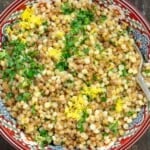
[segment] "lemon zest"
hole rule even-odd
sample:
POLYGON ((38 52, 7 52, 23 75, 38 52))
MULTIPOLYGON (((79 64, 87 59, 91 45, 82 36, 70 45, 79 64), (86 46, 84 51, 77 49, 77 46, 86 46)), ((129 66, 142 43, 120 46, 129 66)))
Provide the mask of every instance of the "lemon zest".
POLYGON ((123 109, 123 100, 122 99, 118 99, 116 103, 116 105, 115 109, 117 112, 121 112, 123 109))
POLYGON ((71 119, 79 120, 81 118, 82 114, 82 112, 86 109, 87 105, 87 101, 84 99, 83 95, 78 95, 80 96, 74 96, 70 99, 66 108, 65 109, 65 113, 68 118, 73 118, 71 119))
POLYGON ((48 56, 52 57, 58 60, 60 59, 61 55, 61 51, 57 49, 53 48, 49 48, 48 51, 48 56))
POLYGON ((103 92, 102 88, 98 87, 89 87, 85 86, 83 89, 82 93, 86 95, 91 97, 92 98, 96 98, 98 94, 99 94, 103 92))

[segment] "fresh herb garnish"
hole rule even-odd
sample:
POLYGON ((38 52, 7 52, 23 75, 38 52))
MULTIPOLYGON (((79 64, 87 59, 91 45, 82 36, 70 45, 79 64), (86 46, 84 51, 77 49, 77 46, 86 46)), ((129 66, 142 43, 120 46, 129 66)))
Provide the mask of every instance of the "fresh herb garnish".
POLYGON ((120 64, 121 68, 119 68, 120 72, 121 72, 120 75, 122 77, 127 77, 129 75, 128 70, 126 67, 126 65, 123 61, 121 65, 120 64))
POLYGON ((39 136, 36 136, 36 140, 40 145, 42 147, 46 146, 46 145, 51 143, 52 141, 52 136, 49 135, 48 130, 43 129, 39 129, 39 136))
POLYGON ((6 99, 10 99, 14 97, 14 94, 11 92, 10 92, 6 94, 6 99))
POLYGON ((48 136, 48 131, 44 129, 39 129, 40 136, 44 137, 48 136))
POLYGON ((93 74, 92 80, 95 81, 99 80, 98 79, 97 75, 95 74, 93 74))
POLYGON ((36 112, 36 111, 34 104, 31 108, 32 115, 33 114, 37 113, 36 112))
POLYGON ((102 52, 104 50, 102 44, 101 43, 97 43, 95 46, 96 49, 100 52, 102 52))
POLYGON ((0 50, 0 60, 1 60, 5 59, 7 55, 6 51, 2 50, 1 52, 0 50))
MULTIPOLYGON (((56 64, 56 68, 60 70, 61 71, 67 70, 69 68, 68 66, 67 59, 71 57, 72 55, 77 54, 78 50, 78 47, 75 45, 78 40, 78 33, 79 35, 81 31, 83 35, 84 33, 85 35, 84 31, 85 25, 87 25, 91 23, 94 19, 94 15, 91 11, 87 10, 78 10, 76 17, 71 23, 71 30, 65 37, 65 45, 63 51, 62 49, 62 53, 60 61, 56 64)), ((66 8, 64 10, 68 12, 72 12, 68 9, 69 4, 67 3, 62 7, 66 8)), ((83 44, 84 44, 87 39, 87 37, 85 37, 80 41, 79 46, 83 44)))
POLYGON ((90 49, 88 48, 84 48, 83 50, 84 54, 87 54, 85 55, 89 54, 90 49))
POLYGON ((85 124, 87 117, 88 119, 89 113, 88 115, 87 111, 83 111, 82 115, 80 119, 77 123, 77 130, 81 132, 84 132, 84 122, 85 124))
POLYGON ((46 21, 42 23, 44 26, 48 26, 48 21, 46 21))
POLYGON ((56 64, 56 68, 61 71, 64 71, 68 69, 68 63, 64 60, 65 61, 60 61, 60 62, 56 64))
POLYGON ((119 133, 118 132, 118 121, 115 121, 115 122, 109 125, 109 129, 115 134, 119 133))
POLYGON ((90 24, 94 19, 94 14, 89 10, 79 10, 75 19, 72 21, 71 26, 72 29, 78 32, 79 31, 80 31, 84 30, 84 26, 90 24))
POLYGON ((100 18, 100 23, 103 23, 107 20, 107 16, 106 15, 102 15, 100 18))
POLYGON ((27 102, 31 97, 31 94, 27 92, 23 93, 21 93, 17 96, 16 100, 19 101, 23 101, 27 102))
POLYGON ((19 85, 19 87, 24 89, 25 88, 29 87, 31 85, 32 81, 28 79, 24 79, 19 85))
POLYGON ((128 113, 127 111, 127 116, 129 117, 133 116, 134 112, 133 111, 129 111, 128 113))
POLYGON ((102 96, 101 98, 101 102, 106 102, 107 101, 107 97, 106 96, 102 96))
POLYGON ((20 74, 18 75, 23 76, 29 79, 32 79, 39 73, 43 70, 43 68, 40 63, 36 60, 36 58, 38 55, 38 51, 32 51, 26 52, 27 46, 27 45, 22 42, 18 40, 14 40, 14 41, 9 42, 8 41, 7 46, 9 49, 4 49, 3 52, 0 53, 0 57, 1 59, 5 59, 6 63, 7 64, 5 69, 1 71, 2 75, 2 76, 4 79, 8 79, 9 81, 13 81, 14 78, 16 74, 20 74), (23 73, 20 73, 21 72, 23 73))
POLYGON ((67 2, 66 2, 62 5, 61 9, 63 13, 63 14, 67 15, 72 13, 76 10, 71 6, 72 5, 67 2))
POLYGON ((103 137, 109 136, 109 134, 105 132, 103 133, 102 134, 103 137))
POLYGON ((120 37, 121 36, 123 36, 127 34, 128 33, 127 30, 121 30, 123 31, 118 31, 117 35, 120 37))

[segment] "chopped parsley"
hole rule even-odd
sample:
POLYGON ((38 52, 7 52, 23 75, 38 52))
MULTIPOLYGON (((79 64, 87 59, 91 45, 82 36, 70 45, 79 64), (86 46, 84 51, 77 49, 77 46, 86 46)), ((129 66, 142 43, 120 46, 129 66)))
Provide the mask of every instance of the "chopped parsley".
POLYGON ((106 96, 102 96, 101 98, 101 102, 106 102, 107 101, 107 97, 106 96))
POLYGON ((19 101, 23 101, 28 102, 26 101, 30 100, 31 96, 31 94, 27 92, 23 93, 21 93, 17 96, 16 100, 19 101))
POLYGON ((97 43, 95 46, 96 49, 100 52, 102 52, 104 49, 101 43, 97 43))
POLYGON ((61 8, 61 9, 63 13, 63 14, 67 15, 72 13, 76 10, 71 6, 72 5, 67 2, 65 2, 65 4, 64 2, 61 8))
POLYGON ((40 127, 39 131, 39 135, 37 136, 36 137, 36 141, 41 145, 39 146, 43 147, 51 143, 52 141, 52 136, 49 135, 48 130, 42 129, 40 127))
POLYGON ((36 112, 36 111, 34 104, 31 108, 32 115, 33 114, 37 113, 36 112))
POLYGON ((90 49, 88 48, 84 48, 83 50, 84 54, 87 54, 85 55, 89 54, 90 49))
POLYGON ((115 134, 119 133, 118 132, 118 121, 114 121, 116 122, 110 124, 109 127, 110 130, 115 134))
POLYGON ((90 115, 86 112, 88 111, 83 111, 82 115, 80 119, 77 123, 77 130, 81 132, 84 132, 84 124, 86 121, 86 120, 89 116, 90 115))
POLYGON ((7 56, 7 55, 6 51, 2 50, 1 52, 0 50, 0 60, 2 60, 6 58, 7 56))
POLYGON ((65 61, 61 61, 56 64, 56 69, 58 69, 60 71, 64 71, 68 69, 68 65, 67 61, 63 60, 65 61))
POLYGON ((100 23, 103 23, 107 20, 107 16, 106 15, 102 15, 100 18, 100 23))
POLYGON ((120 72, 120 76, 123 77, 127 77, 129 75, 128 70, 126 67, 126 65, 123 61, 122 63, 119 67, 121 68, 119 68, 120 72))
MULTIPOLYGON (((71 30, 70 32, 66 34, 65 39, 65 45, 63 50, 62 51, 61 57, 60 61, 56 64, 56 69, 61 70, 59 71, 64 71, 68 69, 69 68, 68 66, 67 59, 71 57, 73 55, 78 53, 78 47, 75 45, 78 40, 78 34, 79 34, 81 30, 83 34, 84 32, 84 26, 90 24, 94 19, 94 15, 91 11, 87 10, 78 10, 76 17, 71 23, 71 30)), ((63 4, 63 10, 70 12, 68 8, 69 4, 67 2, 64 6, 63 4)), ((84 37, 80 42, 79 46, 83 44, 84 44, 87 39, 87 37, 84 37)))
POLYGON ((14 94, 11 92, 10 92, 6 94, 6 99, 8 99, 8 100, 14 97, 14 94))
POLYGON ((38 51, 31 51, 27 52, 26 49, 28 48, 27 45, 22 42, 18 40, 13 40, 15 41, 7 42, 7 48, 10 48, 8 49, 4 49, 3 52, 0 53, 0 58, 6 61, 7 67, 3 70, 1 71, 3 79, 8 79, 6 80, 12 81, 14 78, 16 74, 18 74, 29 79, 32 79, 39 73, 43 70, 43 66, 36 60, 36 58, 38 55, 38 51))
POLYGON ((127 116, 129 117, 133 116, 134 112, 133 111, 129 111, 128 113, 127 111, 127 116))
POLYGON ((77 32, 82 31, 84 30, 84 26, 90 24, 94 19, 94 14, 89 10, 79 10, 75 19, 72 21, 71 26, 72 29, 77 32))

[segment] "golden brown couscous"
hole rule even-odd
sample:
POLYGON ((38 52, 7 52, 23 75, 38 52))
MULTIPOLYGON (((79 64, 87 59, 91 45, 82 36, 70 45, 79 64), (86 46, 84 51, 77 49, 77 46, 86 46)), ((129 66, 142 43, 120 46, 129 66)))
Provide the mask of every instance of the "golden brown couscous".
POLYGON ((89 148, 94 150, 98 147, 101 147, 115 141, 119 137, 123 135, 132 121, 145 103, 146 100, 143 93, 137 84, 135 78, 137 74, 140 58, 134 47, 134 42, 133 38, 128 31, 128 24, 121 20, 119 12, 111 7, 105 8, 99 5, 95 2, 91 2, 88 0, 58 0, 51 3, 39 2, 27 7, 20 15, 18 19, 6 29, 6 35, 8 38, 3 44, 3 49, 0 53, 0 65, 1 69, 0 78, 0 83, 2 87, 2 91, 1 96, 12 116, 16 119, 20 129, 22 129, 29 139, 36 141, 42 146, 49 144, 61 145, 70 150, 77 148, 83 150, 89 148))

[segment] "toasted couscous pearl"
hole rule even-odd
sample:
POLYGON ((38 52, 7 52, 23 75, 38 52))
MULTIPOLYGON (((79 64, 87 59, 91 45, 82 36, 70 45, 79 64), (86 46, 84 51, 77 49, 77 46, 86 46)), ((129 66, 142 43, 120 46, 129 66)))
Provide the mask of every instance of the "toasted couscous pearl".
POLYGON ((91 130, 95 130, 96 128, 97 127, 93 124, 91 124, 90 127, 91 130))

